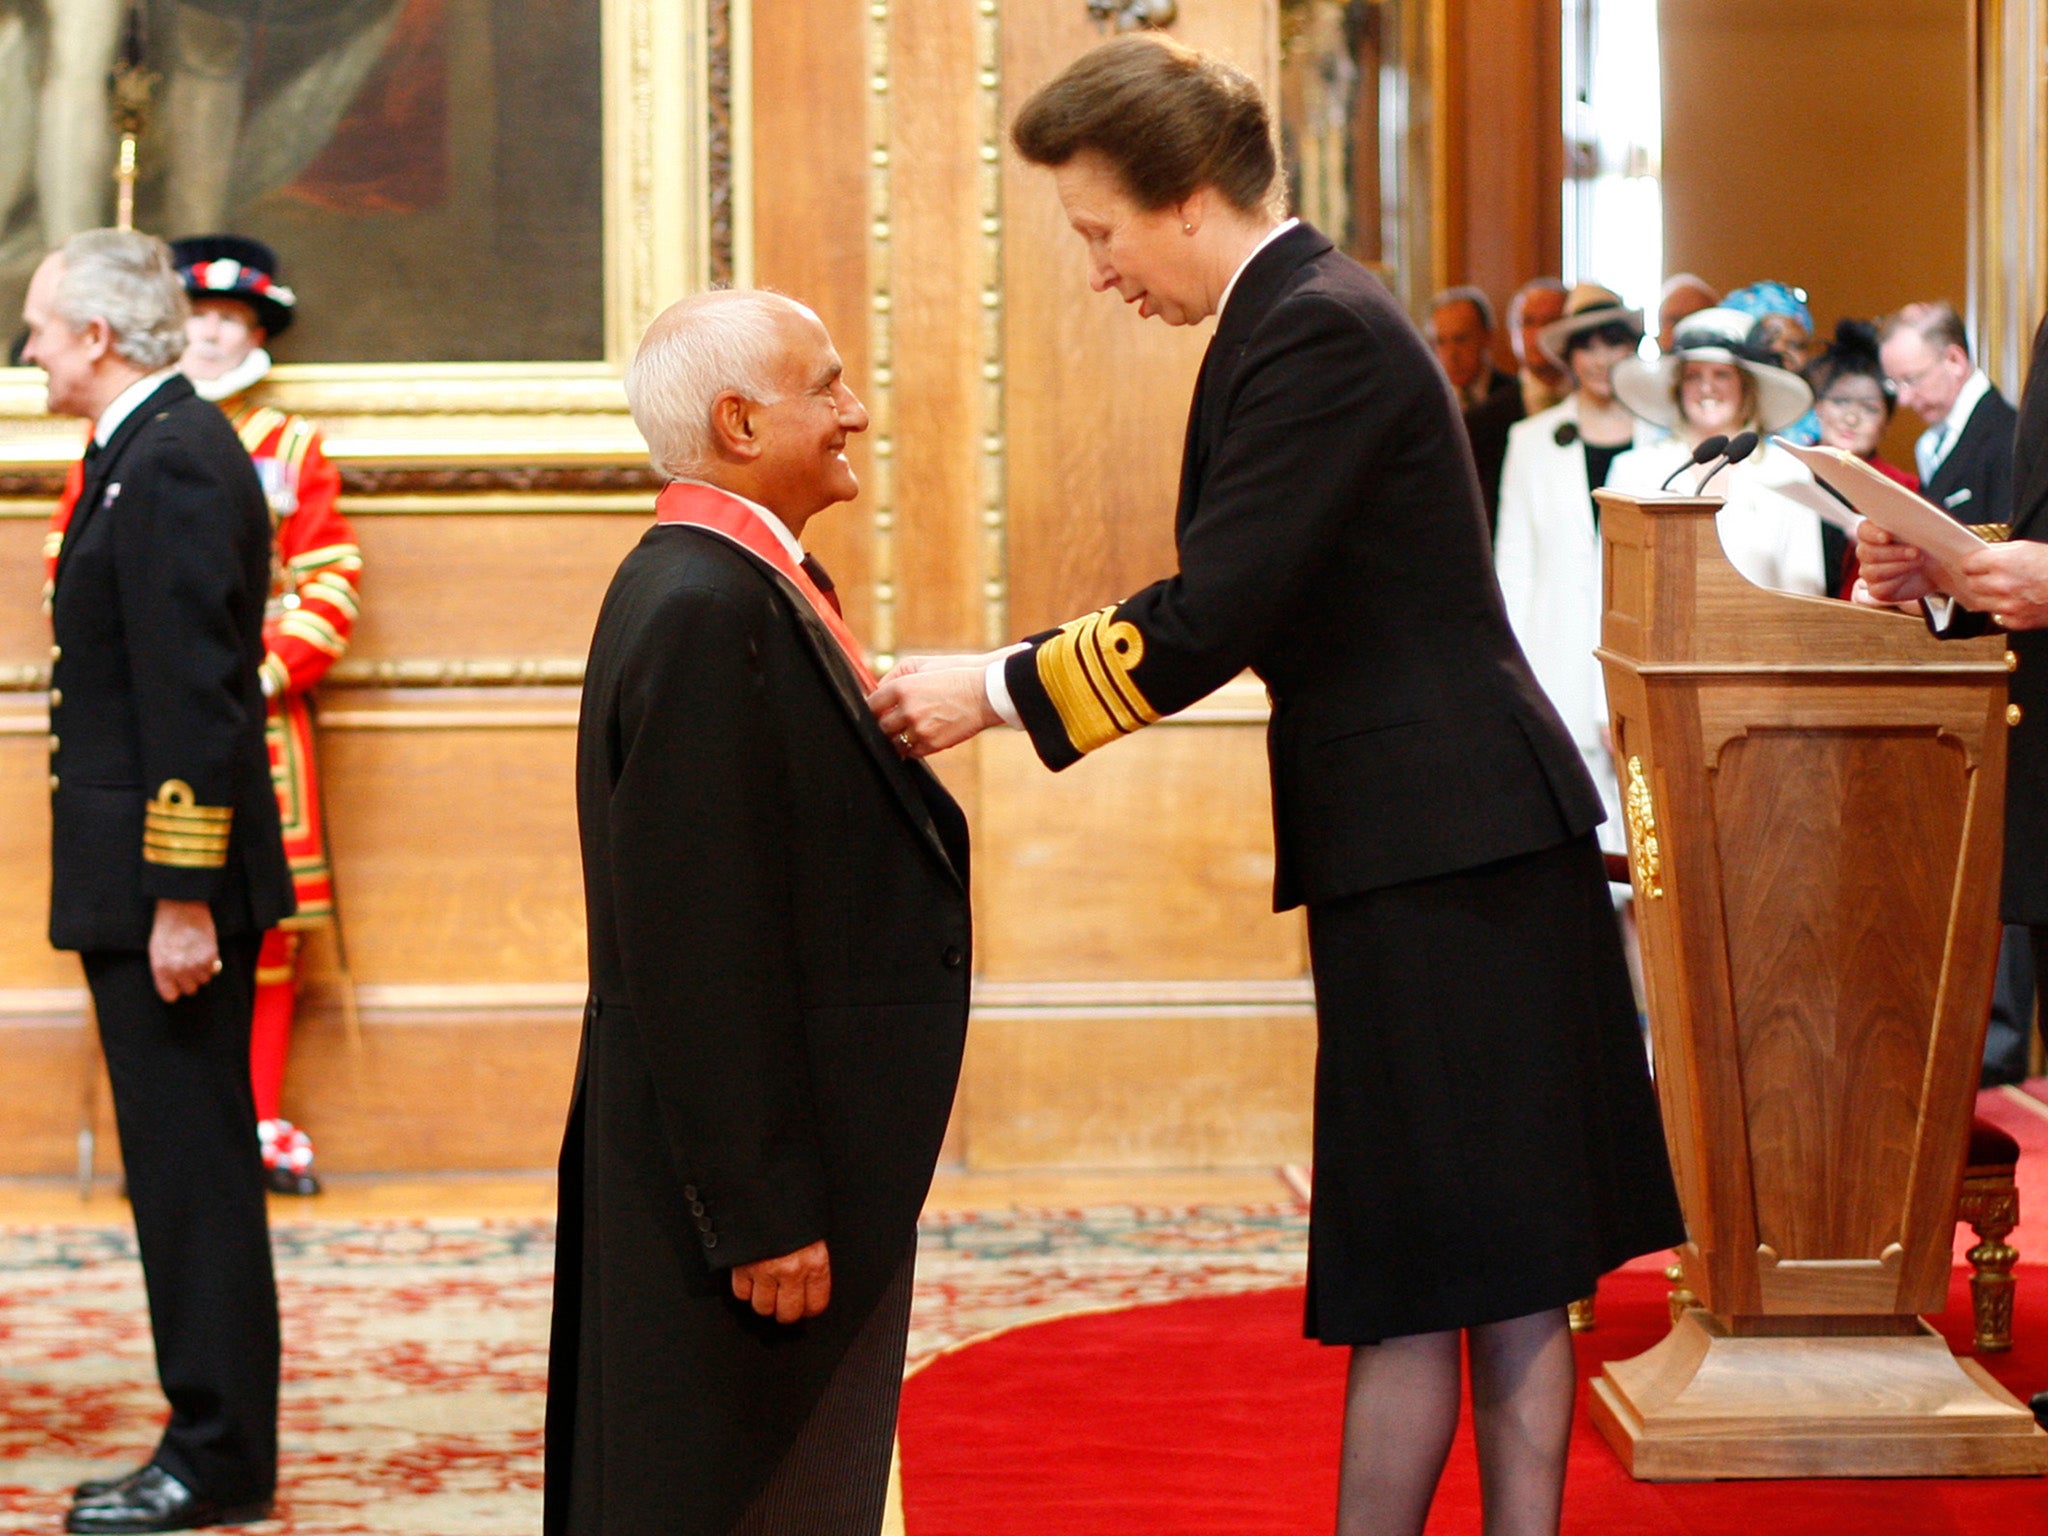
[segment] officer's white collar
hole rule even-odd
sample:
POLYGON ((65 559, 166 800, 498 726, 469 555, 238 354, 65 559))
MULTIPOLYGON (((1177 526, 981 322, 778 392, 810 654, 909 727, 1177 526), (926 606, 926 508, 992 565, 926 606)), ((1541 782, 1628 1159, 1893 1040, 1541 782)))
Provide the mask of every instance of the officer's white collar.
POLYGON ((96 420, 93 441, 104 447, 124 421, 178 371, 174 368, 165 368, 152 373, 131 384, 112 400, 96 420))

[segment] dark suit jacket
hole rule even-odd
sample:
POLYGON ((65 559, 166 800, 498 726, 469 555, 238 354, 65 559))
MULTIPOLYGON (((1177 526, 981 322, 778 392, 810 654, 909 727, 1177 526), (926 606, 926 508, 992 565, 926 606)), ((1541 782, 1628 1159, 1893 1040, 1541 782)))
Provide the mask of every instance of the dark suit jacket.
MULTIPOLYGON (((2013 633, 2006 640, 2016 665, 2009 680, 2011 702, 2020 706, 2021 718, 2009 734, 2001 916, 2007 924, 2048 927, 2048 629, 2013 633)), ((2008 482, 2013 488, 2012 537, 2048 542, 2048 319, 2037 331, 2017 424, 2008 482)), ((1957 609, 1948 628, 1937 631, 1945 638, 1967 638, 1990 633, 1995 628, 1987 616, 1957 609)), ((1995 395, 1985 396, 1957 447, 1959 452, 1995 395)))
POLYGON ((704 529, 657 525, 621 565, 604 603, 587 669, 576 772, 592 997, 564 1151, 547 1455, 548 1531, 727 1533, 794 1438, 861 1323, 909 1253, 952 1103, 967 1018, 971 966, 966 823, 928 769, 900 760, 875 723, 844 657, 795 588, 764 563, 704 529), (759 1319, 729 1294, 731 1267, 792 1252, 820 1238, 829 1243, 834 1291, 826 1313, 794 1328, 759 1319))
POLYGON ((90 465, 60 552, 52 603, 54 638, 51 699, 52 879, 50 938, 55 947, 80 950, 146 950, 158 898, 207 900, 221 935, 262 932, 295 909, 264 737, 265 707, 259 680, 271 556, 270 512, 248 454, 218 408, 198 398, 182 376, 168 380, 124 420, 90 465))
POLYGON ((1964 523, 2011 523, 2014 505, 2014 438, 2018 414, 1995 386, 1982 397, 1963 427, 1957 440, 1921 493, 1964 523))
POLYGON ((1487 396, 1478 405, 1464 407, 1463 419, 1479 480, 1490 536, 1496 528, 1501 476, 1511 427, 1526 414, 1518 377, 1494 368, 1487 396))
POLYGON ((1043 761, 1058 770, 1093 748, 1196 701, 1248 666, 1268 684, 1277 862, 1275 905, 1282 910, 1536 851, 1591 829, 1604 815, 1577 749, 1529 669, 1510 628, 1493 573, 1479 487, 1453 393, 1420 335, 1378 281, 1305 224, 1267 246, 1242 273, 1204 361, 1187 433, 1176 529, 1180 572, 1117 605, 1041 636, 1005 664, 1004 680, 1043 761))

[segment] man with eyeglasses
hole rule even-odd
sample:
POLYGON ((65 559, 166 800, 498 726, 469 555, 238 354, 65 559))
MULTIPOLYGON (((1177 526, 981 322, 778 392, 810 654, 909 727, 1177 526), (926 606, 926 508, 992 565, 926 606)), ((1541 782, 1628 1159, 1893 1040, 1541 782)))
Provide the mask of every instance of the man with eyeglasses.
MULTIPOLYGON (((1922 494, 1962 522, 1980 526, 1993 543, 2006 539, 2013 519, 2013 458, 2017 412, 1972 360, 1964 323, 1950 303, 1910 303, 1885 322, 1880 333, 1880 358, 1899 404, 1918 413, 1929 425, 1914 447, 1922 494)), ((2033 959, 2024 931, 2013 927, 2003 936, 1985 1065, 1987 1082, 2013 1081, 2024 1075, 2036 987, 2033 959)))
MULTIPOLYGON (((2029 939, 2036 968, 2048 968, 2048 322, 2037 330, 2008 474, 2017 485, 2017 514, 2006 539, 1969 555, 1952 581, 1939 576, 1921 550, 1894 540, 1868 521, 1858 531, 1862 575, 1858 601, 1923 607, 1933 632, 1944 638, 1965 638, 2003 631, 2008 637, 2007 666, 2011 669, 2001 914, 2009 934, 2029 939)), ((2035 1394, 2031 1404, 2038 1421, 2048 1428, 2048 1390, 2035 1394)))
POLYGON ((1951 304, 1938 302, 1909 304, 1885 322, 1880 338, 1880 357, 1899 404, 1916 412, 1929 425, 1914 447, 1924 495, 1964 523, 2009 526, 2012 514, 2012 460, 2017 412, 1972 360, 1964 324, 1951 304))

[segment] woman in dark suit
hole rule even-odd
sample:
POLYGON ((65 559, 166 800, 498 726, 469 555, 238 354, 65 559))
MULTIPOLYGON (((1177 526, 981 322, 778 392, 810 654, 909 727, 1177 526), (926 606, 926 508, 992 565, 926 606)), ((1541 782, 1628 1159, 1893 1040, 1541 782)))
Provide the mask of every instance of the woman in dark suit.
POLYGON ((1307 1332, 1353 1348, 1338 1522, 1343 1534, 1421 1532, 1458 1417, 1460 1336, 1468 1337, 1489 1533, 1555 1531, 1575 1385, 1565 1308, 1607 1269, 1683 1235, 1594 829, 1602 810, 1582 761, 1515 644, 1491 570, 1480 490, 1453 396, 1420 336, 1381 285, 1309 226, 1279 218, 1272 128, 1256 86, 1238 71, 1153 35, 1104 43, 1031 98, 1011 131, 1024 158, 1052 169, 1070 223, 1087 244, 1094 285, 1173 325, 1220 317, 1194 399, 1177 514, 1178 574, 997 656, 943 658, 899 667, 869 701, 904 753, 925 756, 1002 722, 1023 728, 1053 770, 1194 701, 1249 667, 1269 685, 1278 909, 1307 905, 1320 1034, 1307 1332))

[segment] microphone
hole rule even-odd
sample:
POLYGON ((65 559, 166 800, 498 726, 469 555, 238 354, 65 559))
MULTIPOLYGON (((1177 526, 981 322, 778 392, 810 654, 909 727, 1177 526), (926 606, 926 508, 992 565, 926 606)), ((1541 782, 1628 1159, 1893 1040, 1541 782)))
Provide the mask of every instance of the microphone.
POLYGON ((1720 455, 1720 462, 1705 469, 1695 487, 1695 494, 1699 493, 1720 469, 1741 462, 1756 451, 1761 441, 1757 433, 1745 430, 1726 444, 1720 455))
POLYGON ((1660 493, 1669 489, 1671 482, 1687 469, 1700 466, 1725 455, 1730 447, 1730 439, 1724 435, 1716 434, 1702 441, 1692 453, 1689 460, 1675 468, 1659 487, 1660 493))

